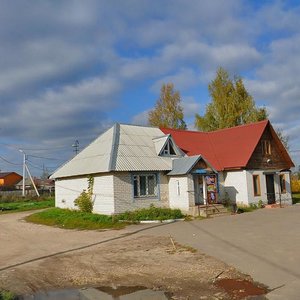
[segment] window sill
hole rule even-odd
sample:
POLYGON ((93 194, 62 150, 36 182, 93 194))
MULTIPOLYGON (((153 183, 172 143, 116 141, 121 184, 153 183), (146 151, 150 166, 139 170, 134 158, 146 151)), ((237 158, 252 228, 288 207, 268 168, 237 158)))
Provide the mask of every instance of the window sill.
POLYGON ((152 196, 147 196, 143 197, 134 197, 133 199, 134 201, 139 200, 143 201, 144 200, 159 201, 159 198, 156 196, 150 197, 152 196))

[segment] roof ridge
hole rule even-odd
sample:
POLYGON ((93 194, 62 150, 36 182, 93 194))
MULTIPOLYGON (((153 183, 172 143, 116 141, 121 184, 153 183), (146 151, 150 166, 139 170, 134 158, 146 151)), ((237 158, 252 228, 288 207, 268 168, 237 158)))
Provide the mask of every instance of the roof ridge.
POLYGON ((199 133, 204 134, 209 134, 222 131, 229 130, 233 130, 237 128, 252 126, 258 124, 262 123, 266 123, 266 124, 270 121, 267 119, 264 120, 250 123, 238 125, 232 127, 216 129, 217 130, 209 131, 192 130, 176 129, 163 127, 159 127, 159 129, 164 130, 174 131, 181 132, 185 132, 199 134, 199 133))
POLYGON ((159 130, 159 127, 157 127, 150 125, 141 125, 137 124, 123 123, 117 123, 121 126, 123 125, 128 126, 142 127, 147 128, 158 128, 159 130))
POLYGON ((160 130, 164 130, 173 131, 182 132, 195 133, 197 134, 201 133, 206 134, 210 132, 208 132, 193 130, 189 130, 179 129, 167 128, 163 127, 159 127, 160 130))
POLYGON ((255 122, 244 124, 239 125, 231 127, 218 129, 217 130, 206 132, 208 133, 221 132, 219 131, 233 130, 237 128, 246 127, 248 127, 262 123, 266 123, 266 125, 269 121, 267 118, 266 120, 262 120, 262 121, 255 122))
POLYGON ((110 159, 109 163, 108 168, 110 171, 114 171, 116 168, 117 152, 118 152, 120 136, 120 125, 119 123, 115 123, 113 130, 112 146, 110 155, 110 159))

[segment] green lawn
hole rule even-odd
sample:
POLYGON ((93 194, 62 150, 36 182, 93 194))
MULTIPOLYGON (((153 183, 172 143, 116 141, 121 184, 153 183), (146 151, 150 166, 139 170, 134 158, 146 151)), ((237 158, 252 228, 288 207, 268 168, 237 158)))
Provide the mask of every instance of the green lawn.
POLYGON ((17 202, 10 202, 0 203, 0 214, 6 213, 17 212, 33 210, 45 208, 54 207, 55 203, 54 198, 47 198, 49 199, 36 200, 38 199, 33 200, 29 200, 17 202))
POLYGON ((25 218, 27 221, 40 224, 51 226, 56 226, 61 228, 72 229, 89 229, 93 230, 100 229, 117 229, 124 228, 127 224, 119 222, 111 216, 89 213, 72 210, 56 208, 51 208, 41 212, 35 213, 25 218))
POLYGON ((129 223, 134 223, 143 220, 159 220, 176 219, 184 217, 180 210, 175 210, 164 208, 151 207, 147 209, 142 209, 113 216, 109 216, 105 215, 82 212, 74 210, 55 208, 51 208, 31 215, 26 217, 26 221, 51 226, 55 226, 68 229, 89 229, 93 230, 100 229, 117 229, 124 228, 129 223))
POLYGON ((300 203, 300 193, 293 193, 292 196, 293 204, 300 203))

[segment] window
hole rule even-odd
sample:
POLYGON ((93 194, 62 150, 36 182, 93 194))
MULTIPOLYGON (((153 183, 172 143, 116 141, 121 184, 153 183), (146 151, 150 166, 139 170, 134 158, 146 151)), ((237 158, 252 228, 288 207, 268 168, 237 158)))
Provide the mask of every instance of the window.
POLYGON ((134 175, 133 178, 133 182, 134 198, 143 197, 155 197, 158 195, 157 190, 158 192, 157 181, 157 175, 155 174, 141 174, 139 175, 134 175))
POLYGON ((260 178, 259 175, 253 175, 253 184, 254 196, 261 196, 260 182, 260 178))
POLYGON ((286 185, 285 174, 280 174, 279 177, 280 183, 280 187, 281 193, 286 193, 286 185))
POLYGON ((271 155, 271 141, 269 140, 262 140, 262 148, 263 154, 267 155, 271 155))
POLYGON ((166 145, 162 153, 165 155, 176 155, 176 153, 173 146, 172 142, 169 140, 168 140, 166 145))

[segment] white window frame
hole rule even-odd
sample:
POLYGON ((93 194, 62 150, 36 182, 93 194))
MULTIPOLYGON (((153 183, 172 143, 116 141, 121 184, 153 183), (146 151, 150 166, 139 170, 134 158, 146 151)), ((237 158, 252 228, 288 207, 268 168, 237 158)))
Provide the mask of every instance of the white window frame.
POLYGON ((165 155, 172 156, 176 156, 177 154, 174 146, 171 140, 169 139, 166 144, 164 149, 163 150, 162 154, 165 155), (170 152, 171 146, 174 152, 174 154, 171 154, 170 152))
POLYGON ((156 173, 142 173, 138 174, 133 174, 132 176, 133 192, 133 196, 135 199, 140 198, 158 198, 158 174, 156 173), (149 180, 150 177, 154 178, 154 193, 152 194, 150 194, 149 180), (141 177, 145 177, 145 194, 143 195, 141 195, 141 177), (135 184, 137 184, 137 187, 135 187, 135 184))

